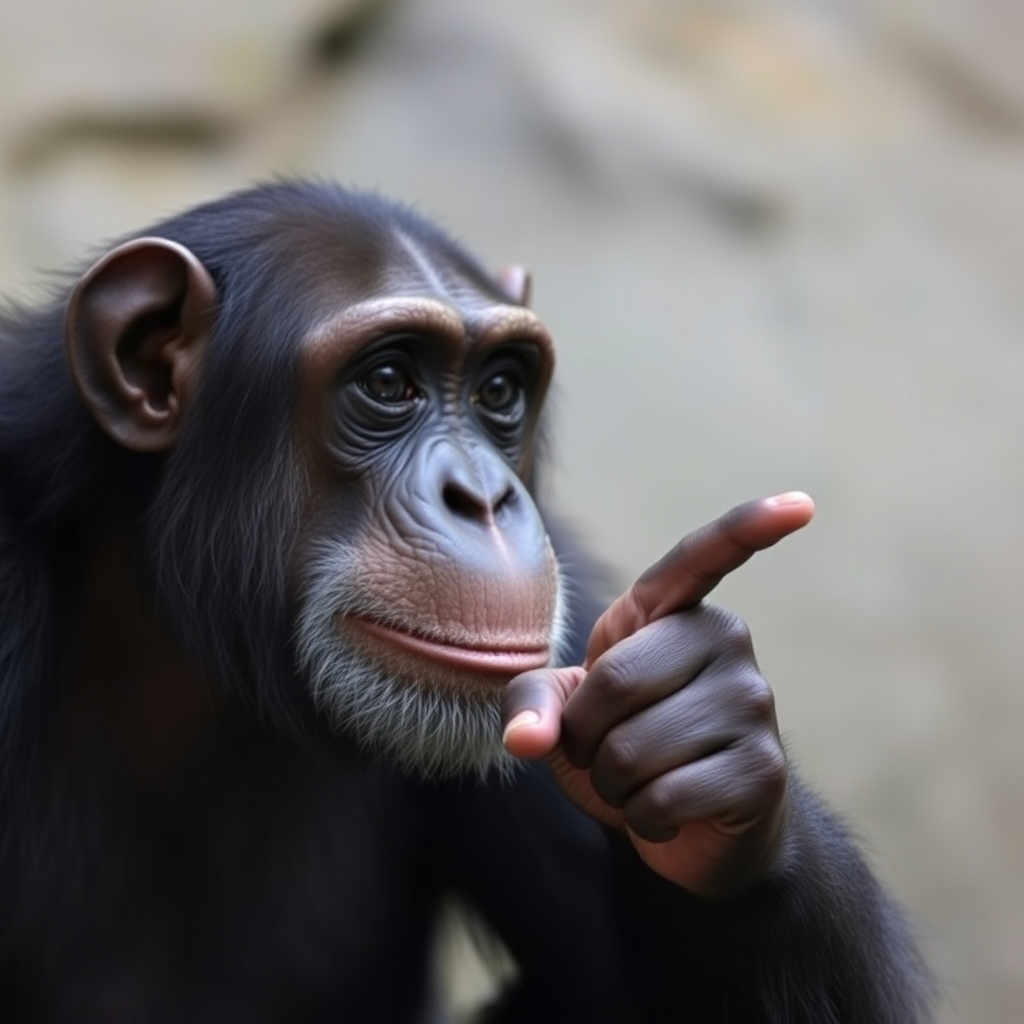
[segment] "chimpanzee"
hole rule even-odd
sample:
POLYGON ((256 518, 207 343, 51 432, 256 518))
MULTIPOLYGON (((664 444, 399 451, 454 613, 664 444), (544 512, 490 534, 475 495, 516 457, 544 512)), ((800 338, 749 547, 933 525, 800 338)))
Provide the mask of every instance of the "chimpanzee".
POLYGON ((192 209, 116 246, 41 309, 9 311, 0 325, 0 1013, 4 1024, 260 1024, 274 1022, 409 1022, 441 1019, 431 965, 439 908, 461 905, 486 946, 496 936, 515 962, 515 976, 482 1013, 487 1022, 911 1023, 927 1020, 930 984, 902 920, 835 819, 787 769, 768 686, 759 674, 744 625, 704 599, 724 574, 810 520, 811 500, 796 492, 741 506, 685 539, 602 614, 600 578, 572 538, 543 520, 532 493, 554 351, 547 331, 526 306, 527 276, 515 267, 492 275, 432 223, 388 200, 321 183, 277 182, 192 209))

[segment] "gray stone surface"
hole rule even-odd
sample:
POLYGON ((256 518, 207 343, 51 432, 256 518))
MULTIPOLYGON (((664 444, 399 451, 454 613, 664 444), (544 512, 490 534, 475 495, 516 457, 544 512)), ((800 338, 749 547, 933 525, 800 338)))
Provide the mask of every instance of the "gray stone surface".
POLYGON ((0 6, 0 265, 5 296, 37 295, 43 270, 62 266, 102 240, 180 206, 277 173, 309 172, 391 192, 436 215, 496 264, 522 260, 536 272, 535 302, 560 342, 558 445, 547 483, 553 499, 626 581, 688 529, 739 500, 796 486, 816 495, 820 515, 809 531, 759 558, 722 587, 722 597, 748 617, 797 762, 868 839, 878 869, 914 912, 947 992, 941 1020, 1014 1024, 1024 1018, 1024 743, 1021 511, 1024 507, 1024 312, 1019 287, 1024 220, 1023 19, 1013 3, 745 2, 397 0, 137 4, 116 0, 6 0, 0 6), (347 17, 366 21, 346 36, 347 17))

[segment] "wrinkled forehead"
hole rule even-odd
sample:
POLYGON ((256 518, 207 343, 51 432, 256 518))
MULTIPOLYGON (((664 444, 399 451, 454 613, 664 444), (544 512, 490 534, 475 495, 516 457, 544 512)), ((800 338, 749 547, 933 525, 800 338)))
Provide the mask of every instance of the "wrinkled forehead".
POLYGON ((432 250, 429 244, 401 230, 395 230, 392 237, 393 261, 387 272, 390 293, 411 298, 432 298, 471 317, 499 304, 503 304, 508 301, 499 295, 495 282, 484 277, 478 269, 469 265, 455 253, 442 247, 432 250))
POLYGON ((363 227, 345 238, 339 233, 318 232, 304 242, 298 260, 311 277, 305 348, 318 348, 331 338, 334 344, 347 335, 352 346, 364 343, 372 334, 406 330, 415 333, 437 333, 463 338, 469 347, 488 334, 535 336, 546 333, 533 313, 510 302, 488 275, 456 249, 418 237, 400 227, 383 224, 370 233, 363 227))
POLYGON ((441 236, 435 239, 421 237, 400 225, 360 220, 306 226, 305 231, 287 232, 280 250, 282 298, 291 302, 300 292, 315 324, 336 316, 347 307, 387 299, 432 299, 473 319, 494 306, 508 304, 494 279, 441 236))

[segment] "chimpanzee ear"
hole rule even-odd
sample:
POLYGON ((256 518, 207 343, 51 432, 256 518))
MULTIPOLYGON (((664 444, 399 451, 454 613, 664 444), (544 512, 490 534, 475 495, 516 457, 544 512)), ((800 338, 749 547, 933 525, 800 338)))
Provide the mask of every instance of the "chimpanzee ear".
POLYGON ((123 446, 136 451, 164 451, 173 444, 181 424, 184 406, 195 388, 219 297, 209 272, 188 249, 172 241, 153 237, 132 240, 112 250, 86 272, 73 290, 66 309, 65 340, 67 358, 75 385, 100 427, 123 446))
POLYGON ((522 306, 529 306, 532 288, 532 282, 530 274, 524 267, 517 265, 510 265, 499 270, 496 274, 497 281, 502 290, 512 302, 522 306))

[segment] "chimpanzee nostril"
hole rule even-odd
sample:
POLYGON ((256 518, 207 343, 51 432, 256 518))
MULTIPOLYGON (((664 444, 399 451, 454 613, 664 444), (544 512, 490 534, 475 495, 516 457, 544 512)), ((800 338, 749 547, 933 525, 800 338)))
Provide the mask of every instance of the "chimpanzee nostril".
POLYGON ((487 502, 477 494, 458 483, 450 482, 445 484, 442 493, 443 500, 447 508, 458 517, 467 519, 483 521, 489 518, 491 511, 487 502))
POLYGON ((509 484, 504 491, 493 504, 493 514, 497 517, 503 512, 510 509, 516 504, 517 498, 517 492, 513 486, 509 484))
POLYGON ((514 504, 516 497, 515 488, 509 483, 493 501, 485 497, 473 488, 454 482, 450 482, 444 485, 442 493, 443 500, 448 510, 460 518, 482 522, 489 522, 514 504))

